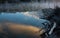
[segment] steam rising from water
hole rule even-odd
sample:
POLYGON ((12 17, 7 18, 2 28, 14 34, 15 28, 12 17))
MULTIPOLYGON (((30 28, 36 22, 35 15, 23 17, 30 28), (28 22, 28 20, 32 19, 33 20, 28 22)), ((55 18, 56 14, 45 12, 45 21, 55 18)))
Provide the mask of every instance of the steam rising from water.
POLYGON ((41 12, 34 11, 30 12, 26 11, 28 12, 21 13, 27 16, 33 17, 37 19, 39 19, 43 17, 45 15, 40 11, 41 12))
MULTIPOLYGON (((22 14, 24 14, 24 15, 33 17, 39 19, 39 16, 38 15, 33 13, 34 12, 26 12, 22 14)), ((35 13, 36 13, 36 12, 35 11, 35 13)))

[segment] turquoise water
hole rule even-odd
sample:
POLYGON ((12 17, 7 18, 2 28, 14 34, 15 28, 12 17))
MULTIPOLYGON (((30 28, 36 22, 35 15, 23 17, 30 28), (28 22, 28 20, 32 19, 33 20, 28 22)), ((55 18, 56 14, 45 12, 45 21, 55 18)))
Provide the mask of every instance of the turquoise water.
POLYGON ((0 16, 0 23, 3 22, 10 22, 22 24, 26 24, 31 25, 42 28, 46 28, 48 26, 45 26, 41 23, 45 23, 49 24, 49 21, 42 19, 38 19, 31 16, 24 15, 23 13, 1 13, 0 16))

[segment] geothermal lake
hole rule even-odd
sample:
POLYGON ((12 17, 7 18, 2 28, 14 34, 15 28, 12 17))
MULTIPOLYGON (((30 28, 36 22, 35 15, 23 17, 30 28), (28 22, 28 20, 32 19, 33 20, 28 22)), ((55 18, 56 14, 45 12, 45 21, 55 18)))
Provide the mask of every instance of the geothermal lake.
MULTIPOLYGON (((40 18, 35 16, 31 16, 30 14, 23 12, 10 13, 9 13, 4 12, 0 13, 0 23, 4 24, 5 23, 14 23, 12 24, 16 23, 19 24, 30 25, 35 26, 39 28, 42 28, 47 30, 48 29, 48 25, 44 26, 43 23, 45 23, 49 24, 50 22, 46 20, 42 19, 40 19, 40 18)), ((30 13, 30 12, 29 11, 29 13, 30 13)), ((33 15, 33 14, 32 13, 32 15, 33 15)), ((23 36, 22 35, 22 37, 23 37, 23 36)))
POLYGON ((42 23, 45 22, 49 22, 46 20, 37 18, 37 17, 30 16, 29 14, 25 15, 25 13, 19 13, 21 12, 13 13, 6 13, 2 12, 1 14, 0 12, 0 23, 10 22, 14 23, 23 24, 32 25, 38 27, 44 27, 42 23))

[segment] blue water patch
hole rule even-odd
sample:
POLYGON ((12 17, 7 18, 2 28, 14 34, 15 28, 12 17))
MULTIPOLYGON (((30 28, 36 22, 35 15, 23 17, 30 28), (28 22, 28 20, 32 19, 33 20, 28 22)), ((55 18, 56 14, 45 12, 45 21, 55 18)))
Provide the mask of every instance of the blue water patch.
POLYGON ((49 23, 49 21, 43 19, 39 19, 29 16, 25 15, 22 13, 1 13, 0 16, 0 22, 4 22, 7 21, 15 23, 24 24, 32 25, 38 27, 44 28, 46 27, 42 24, 46 22, 47 23, 49 23))

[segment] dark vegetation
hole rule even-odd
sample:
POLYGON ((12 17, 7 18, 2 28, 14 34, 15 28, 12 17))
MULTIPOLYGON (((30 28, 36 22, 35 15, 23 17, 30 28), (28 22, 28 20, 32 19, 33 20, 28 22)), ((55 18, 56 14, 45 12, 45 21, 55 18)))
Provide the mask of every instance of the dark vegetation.
POLYGON ((48 20, 52 22, 56 22, 57 25, 53 32, 57 37, 58 38, 60 38, 60 7, 55 6, 57 7, 54 9, 52 10, 54 10, 52 14, 48 16, 47 17, 48 20))
POLYGON ((60 38, 60 8, 58 7, 57 7, 53 10, 55 10, 54 13, 54 15, 58 18, 52 18, 56 21, 57 25, 57 26, 54 31, 55 31, 56 35, 60 38))

